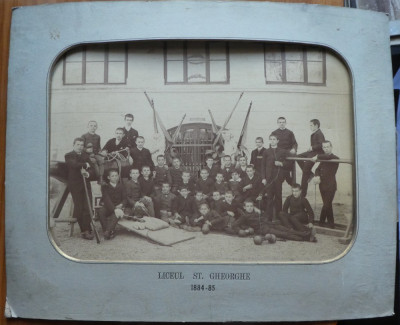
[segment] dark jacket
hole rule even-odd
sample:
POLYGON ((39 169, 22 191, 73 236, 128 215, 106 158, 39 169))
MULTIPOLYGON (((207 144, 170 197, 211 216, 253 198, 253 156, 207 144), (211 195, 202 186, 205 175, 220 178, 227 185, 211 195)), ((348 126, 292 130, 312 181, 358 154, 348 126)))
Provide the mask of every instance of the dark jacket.
MULTIPOLYGON (((339 166, 339 163, 327 163, 321 162, 315 172, 315 175, 320 177, 321 183, 320 181, 319 187, 321 191, 336 191, 337 187, 336 178, 335 176, 339 166)), ((333 154, 328 155, 326 154, 319 154, 317 159, 324 160, 338 159, 340 158, 333 154)))
POLYGON ((293 215, 299 213, 305 213, 308 217, 309 222, 313 222, 314 220, 314 213, 308 200, 302 196, 296 199, 293 195, 289 195, 286 199, 283 205, 283 207, 282 211, 288 213, 290 209, 290 214, 293 215))
POLYGON ((322 154, 324 153, 322 149, 322 144, 325 140, 325 139, 324 135, 320 129, 318 129, 318 130, 311 134, 310 139, 311 143, 312 151, 318 154, 322 154))
MULTIPOLYGON (((123 137, 118 145, 116 143, 116 138, 113 138, 107 141, 107 142, 103 148, 102 150, 106 150, 109 153, 122 150, 128 147, 128 144, 125 138, 126 137, 123 137)), ((123 154, 126 158, 127 157, 127 153, 123 152, 123 154)))
POLYGON ((287 161, 286 158, 288 154, 288 151, 284 149, 279 148, 268 148, 265 153, 265 179, 267 180, 267 184, 277 181, 283 182, 290 166, 290 161, 287 161), (283 167, 274 165, 276 161, 283 163, 283 167))
POLYGON ((133 168, 138 168, 140 172, 143 165, 144 166, 149 166, 152 172, 154 169, 154 164, 151 155, 150 151, 148 149, 144 148, 140 150, 136 147, 132 149, 130 153, 133 160, 133 168))
POLYGON ((251 180, 247 175, 246 177, 242 179, 240 186, 242 190, 241 189, 241 194, 244 200, 248 198, 252 199, 253 201, 261 194, 263 194, 264 186, 263 186, 261 177, 256 174, 255 174, 251 180), (245 190, 244 192, 243 188, 248 185, 251 184, 253 188, 245 190))
POLYGON ((255 169, 261 176, 263 180, 265 177, 265 153, 267 149, 263 147, 262 146, 261 150, 256 149, 251 152, 251 157, 250 164, 253 164, 255 168, 255 169))
POLYGON ((122 208, 126 207, 127 203, 127 198, 125 189, 124 185, 123 185, 119 182, 114 188, 111 184, 106 184, 102 185, 101 189, 102 195, 102 200, 106 209, 107 213, 111 214, 114 210, 116 206, 122 203, 122 208))
POLYGON ((65 160, 67 168, 68 174, 68 186, 79 184, 83 184, 83 180, 81 172, 81 168, 88 169, 88 163, 91 168, 92 164, 89 155, 83 151, 80 155, 73 150, 65 155, 65 160))
POLYGON ((210 196, 212 195, 212 192, 214 188, 214 184, 213 180, 209 177, 205 180, 204 180, 201 178, 198 179, 196 183, 196 190, 201 190, 205 195, 210 196))
POLYGON ((126 140, 127 145, 130 149, 131 150, 134 148, 136 148, 136 138, 139 136, 138 131, 133 128, 132 127, 129 131, 124 128, 126 127, 122 127, 124 135, 124 139, 126 140))
POLYGON ((274 131, 273 131, 271 135, 273 135, 277 136, 279 141, 278 144, 278 148, 289 150, 293 149, 297 151, 298 145, 293 132, 290 130, 285 128, 283 130, 279 128, 274 131))

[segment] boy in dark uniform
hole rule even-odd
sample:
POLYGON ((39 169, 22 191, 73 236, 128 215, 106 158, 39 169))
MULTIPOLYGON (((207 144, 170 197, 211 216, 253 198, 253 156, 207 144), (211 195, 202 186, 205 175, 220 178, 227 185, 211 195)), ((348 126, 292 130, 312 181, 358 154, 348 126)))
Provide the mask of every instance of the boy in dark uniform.
POLYGON ((140 185, 141 191, 142 196, 150 198, 155 194, 154 189, 154 181, 152 177, 151 176, 151 171, 149 166, 143 165, 142 168, 141 172, 141 176, 138 180, 140 185))
POLYGON ((155 217, 154 205, 151 197, 142 192, 139 170, 135 168, 131 168, 129 176, 131 178, 125 182, 124 186, 125 186, 129 210, 127 210, 127 214, 140 217, 148 215, 152 217, 155 217))
POLYGON ((218 191, 221 195, 223 198, 225 194, 225 193, 228 188, 227 189, 227 185, 224 179, 224 177, 222 173, 218 172, 215 177, 214 190, 218 191))
POLYGON ((190 196, 194 196, 193 195, 195 191, 195 183, 191 177, 190 172, 186 171, 183 171, 182 174, 182 185, 180 186, 183 186, 187 188, 190 196))
POLYGON ((223 199, 220 192, 216 190, 214 190, 212 194, 212 198, 209 205, 211 210, 214 210, 218 212, 219 213, 221 213, 223 203, 223 199))
POLYGON ((172 193, 171 192, 171 187, 169 183, 163 183, 162 186, 161 193, 154 198, 156 216, 169 223, 169 221, 173 215, 175 211, 175 205, 176 195, 172 193))
POLYGON ((257 137, 255 141, 256 145, 256 149, 253 150, 251 154, 251 158, 250 162, 254 167, 256 172, 261 176, 262 182, 265 186, 266 182, 265 175, 265 159, 264 154, 265 156, 266 149, 264 146, 264 142, 262 137, 257 137))
POLYGON ((225 194, 225 198, 220 208, 220 215, 226 219, 226 225, 224 231, 230 234, 234 234, 235 232, 233 228, 234 223, 239 216, 239 204, 235 201, 234 200, 234 196, 232 192, 233 191, 227 191, 225 194))
POLYGON ((167 183, 172 184, 172 181, 168 167, 165 163, 165 159, 164 155, 158 155, 157 158, 157 164, 154 168, 153 175, 154 182, 155 192, 157 195, 161 193, 161 189, 162 183, 167 183))
MULTIPOLYGON (((232 177, 228 182, 228 189, 233 193, 235 202, 239 202, 242 203, 242 190, 241 186, 242 184, 241 180, 242 180, 239 176, 239 172, 238 174, 237 170, 234 170, 231 175, 232 177)), ((247 173, 246 175, 243 176, 247 176, 247 173)))
MULTIPOLYGON (((311 158, 319 154, 323 154, 322 144, 325 140, 324 135, 320 129, 320 121, 317 119, 312 119, 310 122, 310 129, 312 133, 310 138, 311 146, 307 152, 304 152, 298 155, 298 157, 305 158, 311 158)), ((302 177, 301 183, 302 193, 305 198, 307 194, 308 183, 314 176, 311 170, 314 165, 314 163, 310 161, 297 161, 299 165, 303 172, 302 177)))
POLYGON ((202 191, 203 193, 203 198, 207 199, 211 196, 214 188, 214 183, 212 179, 209 176, 207 169, 202 169, 200 172, 200 178, 197 180, 196 185, 196 190, 202 191))
POLYGON ((175 202, 175 208, 173 218, 171 218, 170 223, 172 225, 181 227, 185 225, 188 226, 190 225, 190 219, 196 212, 196 205, 193 196, 189 196, 190 192, 188 188, 183 185, 178 191, 179 195, 177 195, 175 202))
MULTIPOLYGON (((121 128, 117 128, 115 132, 116 137, 109 140, 107 142, 103 148, 102 151, 102 155, 106 156, 107 154, 111 153, 115 153, 125 149, 128 148, 128 144, 126 139, 123 135, 123 129, 121 128)), ((123 151, 124 152, 120 152, 123 156, 127 158, 128 157, 128 153, 123 151)))
POLYGON ((298 241, 307 241, 316 242, 315 235, 315 229, 303 231, 297 231, 286 227, 282 225, 278 225, 267 221, 266 217, 260 214, 254 206, 253 202, 250 200, 246 200, 244 203, 244 210, 240 212, 240 216, 234 224, 233 228, 238 234, 240 230, 244 231, 243 235, 245 236, 252 233, 254 230, 254 233, 264 236, 267 234, 273 234, 278 237, 289 240, 298 241))
POLYGON ((247 161, 247 157, 245 156, 239 156, 238 159, 238 165, 235 169, 240 177, 240 178, 244 178, 247 175, 246 170, 246 169, 248 165, 247 161))
POLYGON ((119 219, 124 216, 124 210, 127 206, 127 197, 126 193, 125 188, 119 181, 119 175, 117 170, 109 170, 107 178, 108 178, 109 182, 102 185, 101 189, 102 195, 102 199, 104 206, 100 208, 98 212, 100 221, 103 231, 105 239, 112 239, 115 235, 114 231, 119 219))
POLYGON ((169 170, 171 178, 171 192, 175 194, 176 194, 178 189, 182 184, 182 175, 184 171, 184 169, 181 165, 181 161, 179 158, 175 157, 172 161, 172 166, 169 170))
POLYGON ((134 120, 134 116, 131 114, 126 114, 124 118, 125 126, 122 128, 124 137, 131 152, 133 150, 132 149, 136 147, 136 139, 139 135, 137 130, 135 130, 132 126, 134 120))
POLYGON ((211 155, 207 155, 205 160, 206 164, 201 168, 206 169, 207 169, 211 178, 214 179, 216 175, 220 168, 214 161, 213 157, 211 155))
POLYGON ((266 211, 268 220, 272 222, 274 215, 274 209, 277 218, 282 209, 282 184, 286 176, 290 172, 286 169, 289 162, 286 159, 288 152, 285 150, 278 147, 280 141, 276 135, 271 134, 269 137, 270 146, 265 152, 265 158, 266 178, 267 182, 265 190, 267 194, 267 207, 266 211))
POLYGON ((235 169, 233 165, 232 164, 232 160, 231 156, 227 155, 226 154, 223 158, 223 164, 221 167, 219 172, 221 172, 224 178, 225 179, 229 179, 233 170, 235 169))
MULTIPOLYGON (((320 163, 316 170, 315 177, 315 183, 318 184, 323 202, 323 206, 321 210, 319 225, 325 227, 327 222, 327 227, 334 229, 334 224, 333 209, 332 204, 337 188, 336 178, 335 176, 339 166, 339 163, 330 163, 320 162, 320 163)), ((314 157, 313 160, 316 161, 317 159, 322 160, 340 159, 332 153, 332 145, 330 141, 323 141, 322 148, 325 154, 320 154, 314 157)))
POLYGON ((314 213, 308 201, 302 194, 301 188, 299 184, 294 184, 292 187, 292 195, 288 196, 284 202, 283 209, 280 214, 280 218, 282 225, 288 228, 292 228, 298 231, 306 231, 309 229, 313 228, 314 213))
POLYGON ((140 136, 136 137, 136 147, 132 149, 130 153, 133 160, 133 167, 138 169, 141 170, 142 166, 146 165, 150 167, 151 171, 154 170, 154 164, 151 155, 150 151, 144 147, 145 140, 143 136, 140 136))
POLYGON ((84 185, 87 188, 90 201, 92 200, 91 187, 89 180, 85 177, 85 184, 82 175, 88 175, 88 171, 91 166, 90 157, 83 151, 84 147, 84 139, 80 138, 75 138, 73 142, 73 150, 65 155, 65 160, 68 173, 67 185, 72 197, 74 205, 73 218, 76 218, 80 228, 82 238, 90 240, 94 238, 90 224, 91 220, 90 207, 88 205, 84 185))
POLYGON ((204 219, 204 224, 203 222, 202 230, 204 234, 208 233, 206 229, 211 230, 223 230, 225 227, 225 219, 216 211, 215 210, 211 210, 208 204, 206 203, 200 205, 200 207, 199 211, 200 215, 197 219, 204 219))
MULTIPOLYGON (((279 140, 278 144, 278 148, 280 148, 288 151, 288 156, 295 156, 297 151, 298 145, 294 133, 290 130, 286 128, 286 117, 279 117, 277 121, 278 129, 272 132, 272 135, 276 135, 279 140)), ((286 182, 291 186, 292 180, 291 171, 285 177, 286 182)), ((295 161, 289 161, 288 164, 288 170, 292 170, 294 166, 295 161)))
POLYGON ((242 194, 241 194, 243 201, 247 199, 249 199, 253 201, 260 200, 261 200, 264 193, 264 187, 262 182, 261 177, 255 174, 255 169, 253 165, 248 165, 246 169, 246 177, 241 180, 241 184, 240 186, 242 190, 242 194))

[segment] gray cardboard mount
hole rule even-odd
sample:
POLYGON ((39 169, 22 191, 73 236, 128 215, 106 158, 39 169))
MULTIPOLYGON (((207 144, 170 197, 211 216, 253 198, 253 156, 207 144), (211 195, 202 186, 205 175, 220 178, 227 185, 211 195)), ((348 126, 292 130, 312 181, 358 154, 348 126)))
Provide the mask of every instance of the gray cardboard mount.
POLYGON ((143 321, 293 321, 330 320, 391 315, 393 311, 395 270, 396 224, 396 167, 394 115, 388 25, 385 15, 366 11, 310 5, 294 5, 248 2, 124 2, 74 3, 17 8, 13 11, 10 50, 7 122, 6 181, 6 238, 7 300, 13 317, 53 319, 143 321), (325 45, 340 54, 347 63, 352 75, 354 102, 356 195, 357 230, 354 242, 346 255, 330 263, 314 264, 223 264, 89 263, 72 261, 62 256, 53 246, 48 237, 48 133, 49 77, 53 61, 65 50, 76 43, 128 40, 149 40, 154 39, 213 39, 298 42, 325 45), (250 280, 240 281, 208 280, 207 284, 215 284, 217 289, 212 292, 190 292, 193 272, 245 272, 250 273, 250 280), (182 271, 184 280, 158 280, 158 272, 182 271))

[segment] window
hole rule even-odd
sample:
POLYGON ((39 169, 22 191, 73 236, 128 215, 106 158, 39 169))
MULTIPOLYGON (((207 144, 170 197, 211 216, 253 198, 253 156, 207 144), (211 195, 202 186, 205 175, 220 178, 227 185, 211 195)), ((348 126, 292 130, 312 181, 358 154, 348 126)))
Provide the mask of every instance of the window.
POLYGON ((286 83, 291 84, 320 85, 326 85, 326 59, 325 52, 322 48, 307 46, 265 44, 264 58, 265 78, 267 84, 272 84, 277 83, 282 84, 286 83))
POLYGON ((75 48, 67 52, 64 57, 63 68, 63 81, 64 85, 95 84, 126 84, 127 76, 127 44, 101 44, 89 45, 75 48))
POLYGON ((164 52, 164 74, 165 84, 229 84, 229 51, 227 42, 194 42, 171 42, 165 43, 164 52))

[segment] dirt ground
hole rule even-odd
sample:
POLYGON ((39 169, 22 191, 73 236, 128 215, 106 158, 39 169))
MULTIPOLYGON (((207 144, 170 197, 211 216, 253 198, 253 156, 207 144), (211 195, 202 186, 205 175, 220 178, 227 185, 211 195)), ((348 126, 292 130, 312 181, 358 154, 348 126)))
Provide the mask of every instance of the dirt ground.
MULTIPOLYGON (((85 261, 169 262, 220 262, 224 263, 247 262, 321 262, 331 260, 340 256, 348 247, 338 242, 338 237, 321 234, 317 234, 318 243, 287 241, 278 241, 274 244, 264 243, 260 246, 254 245, 252 237, 242 238, 215 233, 204 235, 200 232, 191 233, 196 238, 176 244, 171 247, 158 245, 117 225, 116 237, 111 240, 104 240, 99 222, 95 222, 101 238, 101 243, 97 245, 95 240, 89 241, 80 238, 79 227, 76 223, 73 237, 69 237, 70 227, 69 223, 57 223, 53 231, 60 245, 59 249, 69 257, 85 261)), ((352 215, 353 211, 351 197, 343 195, 337 195, 333 206, 336 223, 347 225, 348 221, 345 215, 352 215)), ((316 197, 312 186, 308 197, 317 219, 323 203, 318 192, 316 197)), ((71 214, 69 197, 59 218, 67 217, 71 214)), ((284 185, 283 198, 289 195, 291 189, 284 185)), ((94 195, 98 193, 96 185, 92 186, 94 195)))

